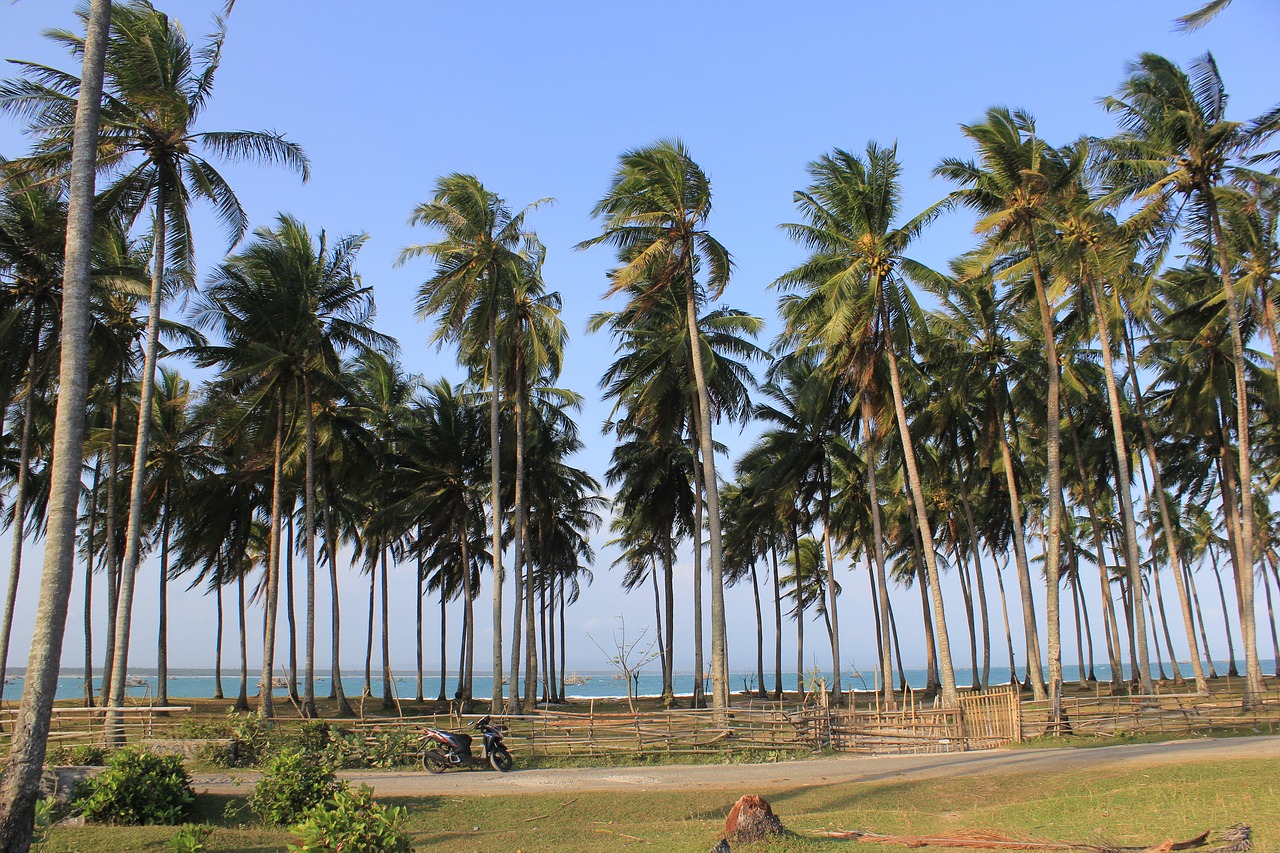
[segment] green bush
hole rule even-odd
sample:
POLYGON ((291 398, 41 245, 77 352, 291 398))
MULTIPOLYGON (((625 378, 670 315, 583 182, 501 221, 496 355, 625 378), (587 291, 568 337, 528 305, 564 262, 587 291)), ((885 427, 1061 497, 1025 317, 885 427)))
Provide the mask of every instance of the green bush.
POLYGON ((332 741, 325 747, 325 753, 335 767, 347 769, 373 768, 384 769, 417 764, 421 752, 420 736, 403 728, 393 728, 377 732, 367 737, 358 734, 333 730, 332 741))
POLYGON ((383 806, 374 801, 372 788, 362 785, 357 789, 342 789, 328 800, 308 810, 303 819, 291 832, 300 843, 288 845, 288 850, 297 853, 409 853, 413 847, 403 827, 408 815, 404 808, 383 806))
POLYGON ((170 825, 178 823, 188 814, 195 796, 181 758, 173 755, 159 755, 142 749, 120 749, 111 756, 106 770, 82 783, 73 806, 88 822, 130 825, 161 824, 170 825))
POLYGON ((296 823, 305 811, 325 801, 342 787, 336 778, 331 764, 321 756, 287 748, 270 758, 264 768, 260 781, 246 800, 250 809, 268 824, 283 826, 296 823))
POLYGON ((109 752, 106 747, 96 744, 76 744, 60 746, 48 751, 45 763, 52 766, 62 765, 75 766, 103 766, 106 762, 109 752))

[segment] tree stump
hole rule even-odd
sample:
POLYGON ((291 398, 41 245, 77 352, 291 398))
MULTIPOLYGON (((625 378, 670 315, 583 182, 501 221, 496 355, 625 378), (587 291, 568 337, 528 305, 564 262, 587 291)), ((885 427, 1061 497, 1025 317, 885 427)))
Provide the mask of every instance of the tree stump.
POLYGON ((736 802, 726 819, 724 838, 718 849, 727 851, 729 842, 736 843, 751 843, 781 836, 786 832, 781 822, 774 814, 768 802, 756 795, 745 795, 736 802))

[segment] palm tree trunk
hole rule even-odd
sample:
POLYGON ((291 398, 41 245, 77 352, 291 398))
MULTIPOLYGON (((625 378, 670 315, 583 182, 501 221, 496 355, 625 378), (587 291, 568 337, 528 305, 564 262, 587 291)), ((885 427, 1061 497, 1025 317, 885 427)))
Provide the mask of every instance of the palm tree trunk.
POLYGON ((19 463, 12 506, 13 515, 12 532, 12 552, 5 607, 0 628, 0 690, 7 674, 7 665, 18 584, 21 570, 23 547, 25 539, 27 489, 34 431, 34 403, 37 381, 36 375, 38 347, 33 346, 28 362, 26 395, 24 401, 19 456, 19 463))
POLYGON ((383 690, 382 707, 387 710, 396 708, 394 700, 390 662, 389 604, 388 555, 388 547, 384 538, 381 542, 380 555, 381 570, 380 575, 381 609, 381 655, 383 690))
POLYGON ((316 533, 315 500, 316 495, 314 418, 310 379, 305 370, 302 377, 304 400, 304 441, 305 463, 303 490, 304 514, 304 547, 306 566, 306 592, 305 665, 303 695, 303 715, 315 719, 320 715, 316 704, 315 685, 316 572, 316 533))
POLYGON ((671 708, 675 700, 673 664, 674 634, 674 561, 672 537, 669 524, 662 534, 663 552, 663 585, 665 612, 663 629, 665 641, 662 645, 662 654, 661 658, 662 668, 663 690, 662 695, 664 708, 671 708))
POLYGON ((1236 655, 1231 632, 1230 613, 1225 596, 1225 591, 1216 555, 1212 549, 1208 549, 1210 564, 1215 577, 1223 615, 1224 634, 1228 645, 1228 677, 1235 677, 1239 676, 1236 660, 1236 655))
POLYGON ((1215 197, 1211 187, 1199 193, 1211 225, 1217 250, 1224 297, 1227 304, 1232 345, 1235 393, 1240 505, 1241 557, 1236 581, 1240 600, 1241 627, 1246 663, 1246 688, 1242 704, 1247 711, 1262 701, 1265 690, 1257 648, 1253 577, 1253 567, 1255 563, 1253 492, 1250 427, 1245 372, 1245 350, 1240 312, 1215 197))
MULTIPOLYGON (((464 643, 465 655, 460 675, 461 693, 457 698, 462 700, 464 712, 469 710, 473 696, 474 638, 474 617, 471 562, 469 557, 467 525, 465 515, 461 523, 459 536, 464 596, 464 643)), ((501 668, 495 670, 495 679, 501 681, 501 668)), ((495 647, 499 646, 495 640, 495 647)))
POLYGON ((1068 583, 1071 591, 1074 617, 1077 651, 1078 669, 1078 681, 1081 687, 1088 687, 1084 650, 1083 631, 1081 616, 1080 599, 1077 582, 1078 562, 1078 557, 1074 547, 1071 554, 1072 571, 1068 579, 1068 583))
POLYGON ((270 534, 269 538, 264 619, 263 669, 258 711, 261 716, 269 718, 274 715, 272 680, 273 675, 279 593, 280 560, 283 520, 283 447, 285 427, 285 399, 282 393, 277 402, 277 420, 274 444, 273 475, 270 534))
POLYGON ((777 549, 776 544, 770 546, 772 565, 774 615, 775 625, 774 637, 775 643, 775 668, 774 699, 781 700, 783 693, 782 671, 783 667, 782 640, 782 625, 781 586, 778 568, 777 549))
MULTIPOLYGON (((897 356, 892 341, 886 338, 884 353, 888 364, 895 411, 910 491, 914 505, 920 542, 932 598, 934 623, 940 659, 941 691, 942 705, 947 708, 958 708, 958 695, 955 682, 945 611, 931 528, 927 515, 927 508, 906 412, 897 356)), ((879 296, 879 310, 883 318, 885 313, 879 280, 873 285, 879 296)), ((888 322, 885 316, 884 329, 888 335, 888 322)))
POLYGON ((1125 350, 1130 379, 1134 390, 1134 400, 1144 440, 1144 447, 1160 514, 1162 528, 1180 602, 1198 694, 1207 694, 1208 686, 1200 663, 1188 589, 1184 576, 1183 562, 1164 488, 1161 467, 1155 451, 1156 446, 1146 410, 1131 339, 1126 325, 1125 330, 1121 337, 1125 350))
MULTIPOLYGON (((1010 684, 1016 686, 1020 683, 1016 671, 1016 663, 1011 633, 1011 628, 1008 613, 1007 601, 1001 568, 997 562, 996 575, 1000 597, 1003 620, 1005 629, 1009 660, 1010 684)), ((993 560, 997 558, 992 545, 992 552, 993 560)))
POLYGON ((1063 510, 1061 466, 1060 415, 1061 381, 1054 315, 1049 303, 1034 232, 1028 227, 1028 243, 1031 256, 1031 267, 1044 340, 1048 379, 1046 407, 1047 451, 1048 528, 1045 549, 1047 648, 1050 683, 1059 687, 1062 682, 1062 669, 1059 613, 1061 530, 1063 510))
POLYGON ((109 705, 112 680, 112 665, 114 661, 115 631, 118 600, 117 567, 119 554, 116 524, 120 450, 119 433, 119 421, 122 399, 123 378, 120 368, 115 375, 108 459, 108 489, 106 501, 105 544, 104 560, 107 579, 107 616, 104 641, 104 665, 100 695, 100 701, 103 706, 109 705))
POLYGON ((566 655, 567 650, 566 641, 565 598, 564 586, 565 582, 562 577, 558 583, 559 633, 560 653, 559 657, 560 667, 559 673, 560 691, 560 700, 563 702, 567 701, 565 686, 566 655))
POLYGON ((362 696, 368 697, 372 695, 372 668, 376 598, 377 573, 376 564, 370 567, 370 574, 369 597, 367 627, 365 664, 364 669, 364 682, 362 696))
POLYGON ((968 576, 968 562, 964 555, 957 539, 958 531, 952 520, 952 547, 953 555, 956 560, 956 573, 961 585, 962 597, 965 605, 966 619, 971 651, 971 685, 974 690, 980 690, 978 657, 977 630, 971 586, 971 582, 968 576))
POLYGON ((325 544, 327 551, 331 598, 331 690, 335 703, 335 714, 342 716, 352 716, 353 711, 346 697, 342 681, 340 654, 340 604, 337 571, 337 534, 332 508, 331 488, 326 477, 324 514, 325 520, 325 544))
POLYGON ((704 495, 706 499, 710 545, 710 575, 712 639, 712 681, 713 685, 712 708, 725 711, 730 705, 728 662, 726 642, 726 617, 724 601, 723 555, 720 512, 709 397, 702 356, 702 340, 697 323, 693 265, 690 253, 686 294, 686 318, 693 355, 691 359, 698 398, 698 410, 697 425, 703 469, 704 495))
POLYGON ((702 478, 698 446, 695 440, 692 447, 693 461, 693 510, 694 520, 692 533, 693 547, 693 611, 692 615, 693 629, 694 681, 691 703, 691 708, 701 708, 706 706, 703 691, 705 672, 703 637, 702 564, 702 529, 703 525, 702 478))
POLYGON ((93 684, 92 627, 92 593, 94 568, 98 553, 97 542, 97 522, 102 455, 99 453, 95 458, 93 481, 90 497, 90 510, 88 526, 88 544, 85 571, 83 621, 85 654, 84 655, 84 707, 94 707, 95 699, 93 684))
POLYGON ((764 681, 764 650, 762 609, 757 571, 755 561, 752 560, 750 570, 757 631, 757 669, 758 675, 757 694, 761 699, 766 696, 764 681))
POLYGON ((215 669, 214 700, 224 700, 224 693, 222 679, 223 640, 224 622, 223 583, 220 572, 221 558, 219 554, 218 561, 217 576, 215 582, 216 614, 215 661, 215 669))
POLYGON ((554 644, 550 641, 549 628, 554 631, 554 613, 548 615, 546 581, 540 581, 538 587, 539 601, 540 645, 542 660, 546 663, 541 669, 543 703, 549 703, 555 700, 555 669, 554 644))
MULTIPOLYGON (((1027 653, 1027 674, 1032 684, 1033 698, 1037 701, 1044 701, 1047 697, 1044 686, 1039 639, 1033 597, 1029 563, 1027 558, 1025 533, 1022 522, 1022 510, 1008 437, 1004 427, 1004 408, 1001 403, 1001 425, 998 430, 1001 455, 1010 502, 1015 562, 1021 598, 1027 653)), ((1012 413, 1008 414, 1012 423, 1012 413)))
MULTIPOLYGON (((1280 678, 1280 637, 1277 633, 1276 619, 1269 582, 1266 576, 1264 564, 1262 582, 1265 593, 1269 626, 1273 644, 1273 664, 1275 668, 1275 675, 1280 678)), ((1273 557, 1267 559, 1276 578, 1277 589, 1280 590, 1280 570, 1277 570, 1277 563, 1273 557)))
POLYGON ((523 522, 525 497, 524 492, 525 487, 523 466, 525 449, 523 439, 523 401, 518 376, 522 366, 517 343, 514 347, 513 371, 517 373, 517 382, 513 402, 516 437, 516 447, 513 534, 513 610, 512 647, 507 699, 504 708, 517 714, 521 713, 522 697, 520 687, 521 650, 524 639, 524 599, 526 595, 524 569, 526 544, 523 539, 525 531, 523 522))
POLYGON ((882 674, 882 702, 885 710, 893 710, 897 707, 893 687, 893 670, 890 652, 889 621, 888 617, 889 601, 882 521, 876 468, 879 455, 879 445, 874 439, 874 421, 871 402, 864 394, 860 406, 867 441, 866 458, 868 499, 871 511, 872 531, 872 546, 879 608, 883 616, 880 627, 880 666, 882 674))
MULTIPOLYGON (((415 607, 416 613, 415 636, 416 660, 416 681, 415 702, 420 703, 424 702, 423 687, 423 674, 424 670, 423 659, 424 646, 423 641, 423 585, 424 563, 422 555, 420 551, 416 560, 416 588, 415 607)), ((419 526, 419 540, 422 535, 421 526, 419 526)))
POLYGON ((111 7, 109 0, 91 0, 75 121, 65 252, 59 386, 50 477, 50 497, 43 574, 20 711, 12 730, 12 739, 0 789, 0 848, 11 853, 28 853, 30 845, 60 660, 70 588, 74 572, 76 523, 80 495, 85 403, 87 393, 89 357, 88 346, 95 154, 102 87, 104 54, 111 7))
POLYGON ((1113 688, 1119 688, 1123 683, 1123 666, 1121 658, 1121 641, 1106 566, 1103 536, 1096 500, 1084 463, 1076 425, 1073 413, 1069 406, 1067 413, 1077 470, 1080 477, 1087 507, 1096 556, 1096 562, 1099 574, 1100 595, 1104 611, 1103 621, 1113 688))
POLYGON ((982 653, 982 671, 979 683, 982 689, 988 688, 990 672, 991 644, 989 615, 977 528, 964 477, 957 458, 956 463, 957 479, 962 506, 971 538, 971 554, 974 567, 980 616, 983 648, 982 653))
POLYGON ((926 691, 937 691, 940 687, 940 680, 938 674, 938 654, 936 646, 935 634, 930 613, 927 575, 920 560, 916 559, 917 582, 916 586, 920 596, 922 611, 922 621, 924 636, 926 656, 926 691))
POLYGON ((167 646, 168 634, 168 608, 167 593, 169 542, 169 490, 166 486, 162 500, 161 515, 161 545, 159 585, 157 669, 157 706, 164 707, 169 706, 168 695, 167 646))
POLYGON ((1153 643, 1157 661, 1159 677, 1161 681, 1168 680, 1163 667, 1163 661, 1158 636, 1156 635, 1157 627, 1157 621, 1151 603, 1149 596, 1144 596, 1148 611, 1153 643))
MULTIPOLYGON (((491 702, 491 714, 501 714, 503 709, 502 604, 504 577, 502 563, 501 522, 499 400, 499 372, 496 326, 496 310, 491 310, 489 318, 489 368, 491 389, 490 412, 490 450, 491 552, 493 563, 492 656, 493 684, 491 702)), ((491 268, 488 273, 490 287, 496 288, 496 269, 491 268)))
POLYGON ((287 514, 287 530, 285 539, 284 568, 287 627, 288 631, 288 691, 291 701, 295 703, 299 701, 297 686, 297 641, 294 578, 295 527, 293 507, 290 508, 287 514))
MULTIPOLYGON (((155 384, 154 379, 159 346, 159 328, 166 253, 166 225, 167 201, 165 184, 161 182, 157 185, 154 215, 152 278, 143 369, 139 378, 140 388, 137 431, 133 451, 133 465, 124 559, 119 592, 120 600, 117 608, 115 654, 112 670, 111 707, 121 707, 124 701, 135 581, 141 554, 145 472, 147 459, 155 384)), ((108 710, 104 724, 111 742, 122 745, 124 736, 118 712, 108 710)))
POLYGON ((437 698, 437 702, 444 702, 447 698, 446 690, 447 672, 447 615, 446 582, 441 578, 440 591, 440 686, 437 698))
POLYGON ((1198 590, 1193 575, 1190 570, 1190 566, 1184 566, 1185 582, 1190 592, 1201 638, 1201 646, 1209 679, 1217 679, 1217 674, 1212 655, 1207 638, 1207 634, 1202 609, 1198 595, 1198 590))
MULTIPOLYGON (((1160 579, 1160 573, 1153 567, 1151 574, 1151 582, 1155 589, 1157 611, 1160 617, 1160 626, 1170 660, 1174 683, 1183 684, 1184 680, 1177 662, 1176 654, 1172 645, 1166 612, 1164 607, 1160 579)), ((1197 657, 1193 659, 1198 660, 1198 649, 1194 653, 1197 657)))
POLYGON ((900 689, 904 694, 907 687, 906 671, 901 656, 901 649, 898 632, 896 624, 896 618, 890 601, 890 607, 888 613, 888 619, 894 651, 894 660, 897 666, 898 678, 900 689))
POLYGON ((823 542, 827 570, 825 581, 825 589, 827 596, 826 614, 828 618, 828 628, 832 657, 833 678, 832 701, 838 704, 841 699, 842 693, 839 627, 837 604, 837 586, 830 528, 830 471, 828 462, 824 467, 821 486, 822 492, 823 542))
POLYGON ((237 571, 238 602, 240 653, 240 680, 238 697, 233 707, 236 712, 249 711, 248 692, 247 632, 246 619, 246 601, 244 571, 237 571))

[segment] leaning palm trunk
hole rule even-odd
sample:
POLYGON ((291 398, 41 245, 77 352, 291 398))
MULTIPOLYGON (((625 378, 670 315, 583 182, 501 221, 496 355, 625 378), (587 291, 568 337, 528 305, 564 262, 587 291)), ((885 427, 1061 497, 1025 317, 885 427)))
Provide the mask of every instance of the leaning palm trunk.
POLYGON ((75 535, 80 492, 89 359, 90 271, 93 225, 92 209, 98 118, 102 93, 103 65, 111 8, 110 0, 93 0, 90 5, 80 87, 76 111, 64 271, 59 389, 55 419, 46 548, 41 586, 20 711, 14 727, 0 795, 0 848, 11 853, 28 853, 57 680, 75 557, 75 535))
MULTIPOLYGON (((927 515, 927 508, 906 413, 897 358, 891 342, 883 348, 888 364, 895 410, 911 494, 914 505, 922 552, 932 599, 934 623, 940 661, 941 695, 944 707, 953 708, 959 706, 939 575, 931 530, 927 515)), ((874 286, 877 293, 881 292, 878 280, 874 286)), ((884 314, 882 294, 880 310, 884 314)))
POLYGON ((25 538, 25 520, 30 461, 34 427, 33 409, 36 390, 37 348, 33 346, 28 363, 28 380, 23 409, 23 422, 20 441, 19 466, 12 507, 13 512, 12 535, 12 555, 2 625, 0 629, 0 688, 4 684, 7 668, 8 654, 25 538))
POLYGON ((265 718, 270 718, 274 713, 272 684, 274 664, 274 652, 276 639, 280 568, 280 549, 283 527, 283 442, 285 427, 285 401, 282 393, 277 404, 277 418, 274 451, 270 531, 268 550, 266 596, 264 611, 264 637, 262 679, 260 683, 259 714, 265 718))
POLYGON ((1256 556, 1254 544, 1254 523, 1251 443, 1246 382, 1244 368, 1246 353, 1241 329, 1242 321, 1216 201, 1211 189, 1200 194, 1211 225, 1217 250, 1224 299, 1227 304, 1233 355, 1239 476, 1240 514, 1240 544, 1241 558, 1238 565, 1237 584, 1240 600, 1242 638, 1246 661, 1246 688, 1242 703, 1245 709, 1253 708, 1262 700, 1265 689, 1257 647, 1253 573, 1256 556))
MULTIPOLYGON (((141 374, 137 430, 134 448, 130 498, 125 545, 124 563, 121 575, 116 621, 115 657, 112 668, 111 708, 119 708, 124 702, 135 582, 141 551, 145 475, 155 388, 154 378, 158 356, 160 315, 166 252, 166 188, 163 182, 157 185, 154 218, 154 256, 143 370, 141 374)), ((124 735, 118 711, 108 710, 105 725, 111 742, 123 744, 124 735)))

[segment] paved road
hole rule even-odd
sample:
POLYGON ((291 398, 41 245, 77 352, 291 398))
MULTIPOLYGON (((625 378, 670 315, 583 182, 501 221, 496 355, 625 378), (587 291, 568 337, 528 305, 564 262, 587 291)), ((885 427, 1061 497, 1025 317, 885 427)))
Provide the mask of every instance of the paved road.
MULTIPOLYGON (((840 756, 762 764, 710 765, 679 765, 638 768, 568 768, 519 770, 504 775, 488 770, 454 771, 439 775, 418 772, 354 771, 339 774, 350 782, 370 785, 381 796, 427 796, 451 794, 511 795, 579 791, 723 789, 760 791, 801 786, 873 781, 955 777, 962 775, 1144 766, 1251 758, 1280 759, 1280 736, 1192 740, 1095 748, 996 750, 956 754, 907 756, 840 756)), ((246 793, 257 780, 257 772, 195 773, 192 782, 197 791, 219 794, 246 793)))

